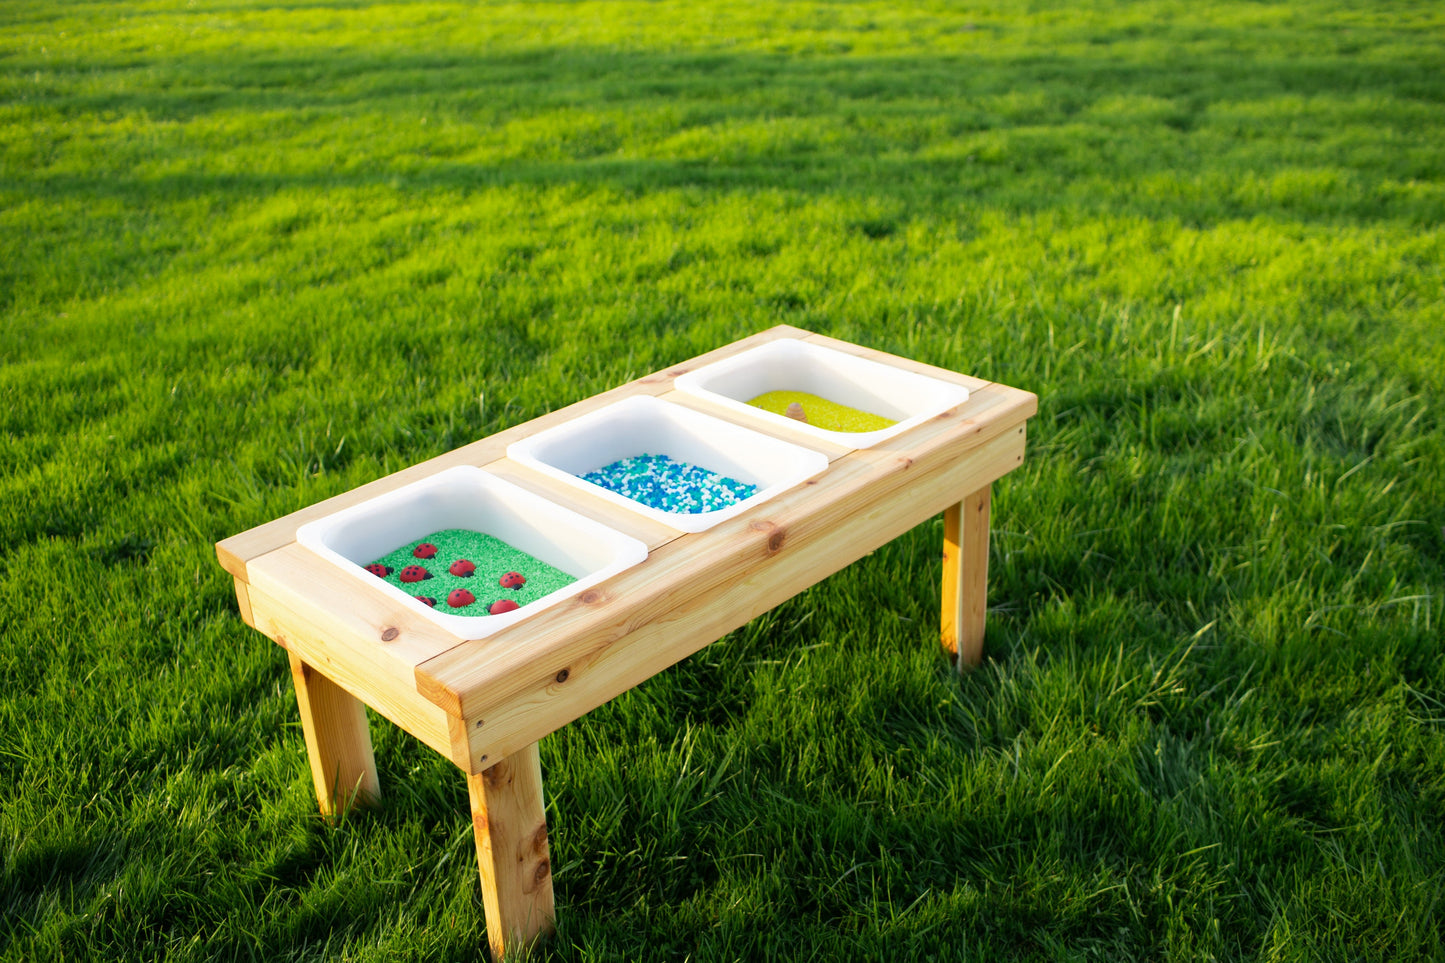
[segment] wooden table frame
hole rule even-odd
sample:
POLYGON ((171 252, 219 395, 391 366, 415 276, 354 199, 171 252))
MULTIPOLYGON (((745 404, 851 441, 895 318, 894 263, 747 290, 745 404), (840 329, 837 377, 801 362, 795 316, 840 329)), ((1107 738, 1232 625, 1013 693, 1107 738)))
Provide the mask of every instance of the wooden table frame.
POLYGON ((752 619, 938 513, 944 512, 941 641, 960 669, 981 659, 985 619, 991 483, 1023 462, 1026 420, 1038 410, 1035 395, 782 325, 450 452, 218 543, 219 562, 233 575, 241 618, 287 650, 318 801, 322 812, 331 816, 381 795, 365 710, 368 705, 453 761, 467 774, 489 941, 496 959, 552 930, 555 916, 538 740, 752 619), (299 525, 456 465, 475 465, 642 540, 650 548, 647 560, 592 589, 480 641, 458 637, 318 560, 293 539, 299 525), (637 394, 651 394, 825 452, 831 461, 825 473, 704 533, 684 534, 528 470, 504 457, 507 444, 609 403, 637 394), (673 378, 703 365, 780 337, 802 339, 969 387, 968 401, 871 449, 850 451, 771 423, 729 411, 673 390, 673 378))

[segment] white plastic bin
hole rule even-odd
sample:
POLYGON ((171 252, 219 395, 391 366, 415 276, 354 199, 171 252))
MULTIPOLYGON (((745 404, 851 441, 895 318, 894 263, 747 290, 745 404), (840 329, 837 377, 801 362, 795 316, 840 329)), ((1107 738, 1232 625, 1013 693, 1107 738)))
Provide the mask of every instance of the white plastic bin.
POLYGON ((970 393, 964 387, 796 339, 778 339, 678 377, 674 383, 678 390, 754 417, 770 420, 851 449, 870 447, 966 401, 970 393), (846 406, 896 420, 895 425, 869 432, 838 432, 803 423, 747 404, 754 397, 777 390, 807 392, 846 406))
POLYGON ((458 466, 299 527, 296 537, 300 544, 375 590, 384 592, 398 604, 434 621, 468 640, 486 637, 588 588, 646 559, 648 550, 643 543, 472 466, 458 466), (408 543, 441 530, 456 528, 488 534, 578 579, 573 583, 515 610, 495 615, 461 615, 435 609, 366 571, 363 566, 408 543))
POLYGON ((605 407, 508 446, 508 457, 537 471, 684 532, 700 532, 741 513, 826 470, 828 462, 826 455, 651 396, 635 396, 605 407), (621 459, 645 454, 664 455, 758 487, 752 496, 720 510, 692 514, 661 511, 579 478, 621 459))

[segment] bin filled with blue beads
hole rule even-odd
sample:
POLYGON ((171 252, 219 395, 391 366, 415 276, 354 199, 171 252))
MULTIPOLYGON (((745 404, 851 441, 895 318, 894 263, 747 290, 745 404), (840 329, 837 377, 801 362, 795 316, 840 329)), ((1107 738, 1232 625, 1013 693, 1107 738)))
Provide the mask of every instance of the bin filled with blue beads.
POLYGON ((764 502, 826 469, 827 457, 818 452, 652 396, 638 396, 623 400, 508 446, 508 456, 514 461, 685 532, 699 532, 764 502))
POLYGON ((730 507, 756 494, 757 486, 663 455, 646 453, 620 459, 594 471, 581 475, 582 480, 622 495, 645 506, 664 512, 696 514, 730 507))

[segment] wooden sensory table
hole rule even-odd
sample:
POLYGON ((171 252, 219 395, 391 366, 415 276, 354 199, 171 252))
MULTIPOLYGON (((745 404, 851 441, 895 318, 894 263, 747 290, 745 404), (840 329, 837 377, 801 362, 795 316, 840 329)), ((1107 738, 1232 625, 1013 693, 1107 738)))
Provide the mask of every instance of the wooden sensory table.
POLYGON ((380 797, 365 707, 369 706, 460 766, 467 774, 489 941, 495 958, 550 931, 555 918, 538 740, 758 616, 941 511, 944 515, 941 639, 960 669, 980 661, 984 633, 991 483, 1023 462, 1026 422, 1038 409, 1035 395, 781 325, 452 451, 217 543, 219 562, 233 576, 241 618, 287 650, 320 809, 329 816, 380 797), (458 637, 322 562, 294 541, 297 526, 456 465, 475 465, 646 542, 649 558, 594 588, 479 641, 458 637), (531 471, 505 457, 507 444, 607 404, 638 393, 654 395, 826 453, 830 464, 822 474, 703 533, 684 534, 531 471), (871 449, 848 451, 674 391, 675 376, 780 337, 802 339, 965 386, 968 401, 871 449))

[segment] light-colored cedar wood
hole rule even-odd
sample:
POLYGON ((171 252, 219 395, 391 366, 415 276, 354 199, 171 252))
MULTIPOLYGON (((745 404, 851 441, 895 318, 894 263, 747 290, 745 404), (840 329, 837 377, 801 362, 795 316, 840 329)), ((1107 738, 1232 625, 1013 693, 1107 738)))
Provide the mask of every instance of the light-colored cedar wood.
POLYGON ((277 565, 278 558, 270 558, 256 567, 257 582, 249 587, 257 629, 321 672, 332 681, 429 746, 463 766, 467 756, 454 757, 447 713, 417 692, 410 661, 394 657, 380 637, 386 634, 347 605, 330 609, 309 594, 318 587, 332 593, 337 587, 325 578, 319 583, 305 581, 290 565, 277 565))
POLYGON ((461 647, 419 667, 418 675, 432 672, 467 720, 473 771, 538 739, 641 682, 953 504, 958 491, 982 488, 1023 461, 1024 425, 990 440, 965 460, 943 457, 930 461, 896 462, 882 475, 859 462, 838 487, 870 490, 878 496, 864 504, 844 492, 821 508, 808 502, 815 492, 804 488, 782 496, 767 517, 740 518, 718 527, 726 530, 707 553, 691 551, 683 538, 661 548, 649 561, 648 572, 623 573, 608 590, 585 594, 572 606, 572 616, 532 635, 532 645, 460 659, 461 647))
POLYGON ((810 332, 786 325, 780 325, 659 372, 635 380, 405 469, 221 541, 216 546, 218 559, 223 568, 238 579, 249 581, 248 562, 291 543, 299 526, 456 465, 483 466, 502 457, 509 444, 626 397, 642 394, 660 395, 672 390, 673 380, 680 374, 771 340, 789 337, 806 337, 810 332))
POLYGON ((972 392, 992 383, 983 379, 927 364, 848 342, 810 333, 804 339, 810 342, 912 372, 967 387, 972 392))
POLYGON ((967 496, 961 503, 951 506, 945 511, 941 605, 941 639, 943 647, 953 658, 960 671, 977 666, 982 657, 986 617, 989 526, 991 486, 985 486, 967 496))
POLYGON ((662 396, 663 400, 758 431, 824 454, 832 462, 854 450, 825 439, 821 439, 787 425, 775 423, 768 418, 734 411, 707 399, 695 397, 682 391, 673 391, 662 396))
POLYGON ((467 732, 468 726, 467 722, 458 716, 448 715, 446 716, 449 738, 449 751, 443 753, 467 773, 471 772, 468 762, 470 751, 469 737, 467 732))
POLYGON ((1010 430, 1037 412, 1037 398, 1030 393, 1000 385, 990 384, 971 391, 969 399, 961 405, 940 414, 903 433, 852 454, 851 460, 886 464, 897 460, 931 455, 940 444, 948 445, 950 451, 960 455, 970 447, 1010 430))
POLYGON ((422 615, 415 612, 295 543, 253 562, 250 587, 254 615, 258 591, 301 614, 312 614, 316 632, 321 633, 329 646, 341 652, 354 650, 361 659, 374 662, 380 671, 402 676, 409 667, 456 646, 463 639, 422 615))
POLYGON ((682 535, 680 531, 599 497, 594 496, 506 458, 502 458, 484 466, 487 472, 544 497, 556 504, 593 519, 644 543, 651 551, 682 535))
POLYGON ((467 776, 488 938, 494 960, 501 961, 507 954, 524 948, 554 930, 555 910, 538 744, 532 743, 479 773, 467 776))
POLYGON ((243 622, 250 627, 255 628, 255 624, 250 600, 248 583, 240 579, 234 579, 233 582, 240 616, 243 622))
MULTIPOLYGON (((835 497, 836 479, 868 471, 887 473, 895 462, 909 462, 914 458, 962 457, 966 451, 1020 425, 1037 411, 1037 398, 1030 393, 1000 385, 988 385, 974 392, 965 403, 873 448, 856 451, 833 465, 824 474, 806 483, 809 505, 820 505, 835 497), (847 475, 838 474, 842 466, 849 466, 847 475)), ((535 639, 591 621, 593 600, 604 597, 615 580, 610 580, 580 599, 537 614, 520 625, 501 631, 483 642, 469 643, 450 660, 430 664, 418 673, 418 687, 451 713, 461 712, 458 705, 433 678, 433 671, 440 665, 504 659, 509 648, 535 650, 535 639)), ((703 559, 711 556, 728 526, 683 538, 690 551, 703 559)), ((617 578, 648 581, 652 576, 653 564, 649 561, 617 578)), ((770 517, 776 503, 763 505, 742 518, 770 517)))
MULTIPOLYGON (((966 404, 878 447, 854 453, 834 464, 822 475, 736 519, 708 531, 676 540, 635 568, 570 601, 543 612, 480 643, 467 643, 418 666, 418 688, 449 712, 472 717, 474 712, 459 701, 459 690, 487 686, 500 693, 508 685, 524 684, 517 678, 498 678, 492 667, 523 665, 545 651, 541 640, 586 634, 609 621, 600 614, 603 607, 627 609, 638 592, 658 582, 661 567, 655 560, 661 553, 692 560, 699 570, 711 569, 720 554, 726 554, 737 530, 757 522, 768 524, 786 509, 806 519, 816 516, 844 524, 861 509, 874 510, 874 502, 900 498, 911 504, 911 495, 894 490, 896 478, 874 491, 869 485, 917 462, 932 467, 964 459, 965 453, 1012 427, 1018 427, 1037 410, 1034 395, 999 385, 976 391, 966 404), (613 598, 625 595, 629 602, 611 606, 613 598), (464 680, 485 679, 481 684, 464 680)), ((732 576, 760 575, 754 568, 771 568, 759 561, 732 576)), ((894 535, 907 529, 900 524, 894 535)), ((946 503, 931 510, 942 511, 946 503)))
MULTIPOLYGON (((779 507, 803 500, 798 512, 822 512, 839 499, 848 499, 842 510, 846 516, 874 498, 857 479, 890 472, 899 464, 960 458, 969 450, 1018 425, 1038 411, 1038 400, 1031 393, 993 384, 972 394, 966 403, 874 448, 856 451, 798 489, 712 530, 680 539, 685 557, 698 557, 702 565, 727 544, 730 532, 757 519, 773 519, 779 507)), ((597 622, 600 602, 624 587, 655 582, 657 566, 651 559, 567 603, 562 603, 481 642, 458 646, 446 658, 420 663, 417 688, 453 714, 463 713, 440 676, 467 666, 464 672, 487 671, 487 665, 507 660, 510 648, 536 654, 539 638, 578 632, 597 622)))
POLYGON ((360 700, 292 653, 290 667, 320 812, 329 817, 339 816, 355 805, 365 805, 379 801, 380 791, 365 707, 360 700))

